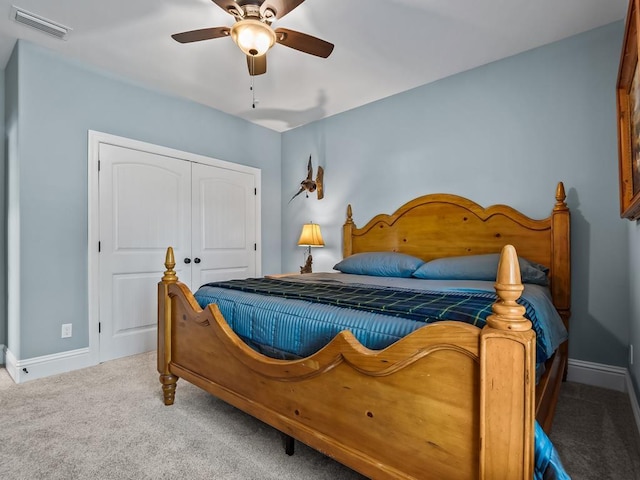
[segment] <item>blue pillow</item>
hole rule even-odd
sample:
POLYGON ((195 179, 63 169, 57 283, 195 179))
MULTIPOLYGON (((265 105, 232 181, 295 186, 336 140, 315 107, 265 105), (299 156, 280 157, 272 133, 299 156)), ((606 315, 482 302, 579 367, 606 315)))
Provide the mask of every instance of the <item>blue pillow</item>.
MULTIPOLYGON (((424 264, 412 274, 415 278, 430 279, 469 280, 488 280, 495 281, 500 254, 491 254, 441 258, 430 261, 424 264)), ((548 268, 544 266, 530 261, 522 257, 518 257, 523 283, 531 283, 545 286, 548 285, 548 268)))
POLYGON ((344 273, 377 276, 400 277, 408 278, 425 262, 418 258, 409 255, 396 252, 370 252, 354 254, 348 257, 336 264, 333 268, 344 273))

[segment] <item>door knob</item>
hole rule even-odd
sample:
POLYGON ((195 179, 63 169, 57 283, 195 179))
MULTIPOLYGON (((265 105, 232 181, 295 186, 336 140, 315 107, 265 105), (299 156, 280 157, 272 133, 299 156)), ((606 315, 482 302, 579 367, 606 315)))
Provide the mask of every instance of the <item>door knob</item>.
POLYGON ((201 259, 197 257, 195 259, 194 257, 194 261, 197 265, 198 264, 201 262, 201 259))
POLYGON ((191 259, 189 258, 185 258, 184 261, 185 264, 187 264, 191 263, 191 259))

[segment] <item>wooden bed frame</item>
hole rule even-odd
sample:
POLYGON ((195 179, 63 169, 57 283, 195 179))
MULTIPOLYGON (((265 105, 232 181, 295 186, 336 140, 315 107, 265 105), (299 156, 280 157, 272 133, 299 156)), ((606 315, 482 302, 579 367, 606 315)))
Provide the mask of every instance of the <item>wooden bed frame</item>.
POLYGON ((189 289, 176 278, 172 248, 167 249, 165 274, 158 286, 158 369, 166 406, 174 403, 177 378, 182 378, 361 473, 373 479, 532 479, 534 462, 534 417, 549 431, 567 360, 567 344, 563 344, 547 363, 547 372, 535 386, 535 334, 517 301, 522 291, 516 252, 530 260, 549 266, 553 301, 568 327, 570 312, 570 221, 563 185, 559 183, 551 217, 535 221, 502 204, 485 209, 463 197, 441 194, 424 196, 407 203, 392 215, 378 215, 362 228, 354 226, 350 205, 344 227, 344 256, 367 251, 401 251, 427 260, 439 257, 502 252, 495 288, 499 298, 483 330, 460 322, 438 322, 419 329, 380 352, 364 348, 349 331, 341 332, 324 348, 308 358, 292 361, 267 358, 248 347, 229 327, 215 304, 201 310, 189 289))

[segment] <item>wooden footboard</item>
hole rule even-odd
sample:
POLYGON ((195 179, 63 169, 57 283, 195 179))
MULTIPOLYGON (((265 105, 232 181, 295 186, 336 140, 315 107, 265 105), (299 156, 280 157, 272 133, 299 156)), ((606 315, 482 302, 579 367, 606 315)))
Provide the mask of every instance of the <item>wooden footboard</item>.
POLYGON ((371 478, 434 479, 531 479, 533 474, 533 451, 535 392, 535 336, 521 306, 515 302, 523 290, 515 249, 508 245, 503 250, 495 287, 499 297, 484 329, 457 322, 440 322, 423 327, 383 350, 373 351, 362 346, 350 332, 342 332, 315 355, 296 361, 275 360, 257 353, 242 342, 228 325, 215 304, 201 310, 188 288, 177 280, 172 248, 167 253, 166 272, 158 287, 158 368, 166 405, 174 403, 177 379, 182 378, 371 478))

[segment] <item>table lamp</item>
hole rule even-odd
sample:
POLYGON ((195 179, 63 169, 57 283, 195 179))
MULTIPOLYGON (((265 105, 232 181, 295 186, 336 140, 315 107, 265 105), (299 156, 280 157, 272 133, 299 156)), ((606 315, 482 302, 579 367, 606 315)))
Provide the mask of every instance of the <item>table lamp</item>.
POLYGON ((302 232, 298 241, 298 245, 308 247, 308 255, 304 266, 300 267, 300 273, 312 273, 312 264, 311 247, 323 247, 324 243, 319 225, 313 223, 303 224, 302 232))

